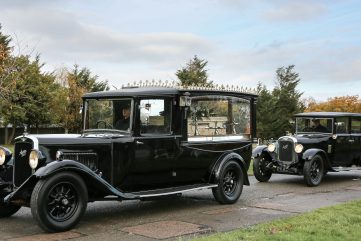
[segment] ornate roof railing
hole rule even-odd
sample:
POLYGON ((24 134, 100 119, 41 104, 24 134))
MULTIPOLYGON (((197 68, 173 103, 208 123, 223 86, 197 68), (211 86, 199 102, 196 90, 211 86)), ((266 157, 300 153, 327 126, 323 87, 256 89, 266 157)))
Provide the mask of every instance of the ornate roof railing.
POLYGON ((213 86, 209 87, 201 85, 196 85, 182 86, 180 82, 172 81, 167 81, 169 80, 163 81, 159 80, 159 81, 152 80, 152 81, 147 80, 145 81, 139 80, 141 81, 134 81, 133 83, 129 83, 125 85, 122 85, 122 88, 148 87, 156 87, 173 88, 181 90, 200 90, 221 91, 225 91, 242 93, 247 94, 253 94, 257 95, 258 93, 256 89, 249 88, 245 87, 241 87, 233 85, 214 84, 213 86))

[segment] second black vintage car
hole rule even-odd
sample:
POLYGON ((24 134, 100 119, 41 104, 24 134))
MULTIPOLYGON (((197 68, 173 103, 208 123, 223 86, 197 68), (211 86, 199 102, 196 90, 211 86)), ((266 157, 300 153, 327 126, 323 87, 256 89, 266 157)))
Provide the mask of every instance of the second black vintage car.
POLYGON ((314 112, 312 113, 303 113, 295 115, 295 121, 296 129, 295 135, 280 137, 275 143, 259 146, 253 151, 254 163, 253 161, 254 174, 258 181, 265 182, 271 178, 272 173, 277 173, 303 175, 305 181, 308 186, 315 186, 319 185, 324 175, 328 172, 335 172, 345 170, 361 169, 361 114, 355 113, 325 112, 314 112))
POLYGON ((213 90, 208 88, 156 87, 130 87, 115 91, 89 93, 84 96, 83 117, 83 131, 81 135, 24 135, 16 138, 14 154, 4 147, 0 147, 0 217, 8 217, 17 212, 22 206, 30 208, 34 218, 43 229, 50 232, 68 230, 77 224, 85 211, 88 202, 104 200, 128 200, 139 199, 144 200, 166 195, 177 195, 186 191, 208 188, 212 189, 215 199, 222 204, 230 204, 236 202, 240 196, 244 185, 249 185, 247 173, 250 164, 252 149, 251 141, 255 134, 255 107, 256 95, 240 89, 232 90, 213 90))

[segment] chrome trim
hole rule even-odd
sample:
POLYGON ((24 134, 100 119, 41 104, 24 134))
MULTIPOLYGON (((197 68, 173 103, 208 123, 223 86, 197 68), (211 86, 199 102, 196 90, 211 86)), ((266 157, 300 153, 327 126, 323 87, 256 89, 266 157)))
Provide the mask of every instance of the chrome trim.
POLYGON ((241 140, 245 140, 249 139, 242 135, 230 135, 228 136, 202 136, 204 137, 196 136, 188 137, 188 142, 192 143, 193 142, 197 142, 214 141, 214 142, 221 141, 234 141, 241 140))
POLYGON ((33 149, 39 150, 39 142, 37 138, 35 136, 31 135, 25 135, 17 137, 16 136, 15 140, 22 139, 22 138, 26 138, 32 140, 33 144, 33 149))
POLYGON ((297 139, 295 137, 291 136, 283 136, 279 138, 278 141, 281 140, 283 140, 287 138, 292 140, 295 146, 297 143, 297 139))
POLYGON ((204 189, 215 188, 213 187, 218 187, 218 184, 214 184, 212 185, 204 186, 195 188, 187 189, 179 191, 170 192, 154 194, 149 194, 139 195, 139 198, 153 197, 169 195, 181 193, 192 191, 204 189))

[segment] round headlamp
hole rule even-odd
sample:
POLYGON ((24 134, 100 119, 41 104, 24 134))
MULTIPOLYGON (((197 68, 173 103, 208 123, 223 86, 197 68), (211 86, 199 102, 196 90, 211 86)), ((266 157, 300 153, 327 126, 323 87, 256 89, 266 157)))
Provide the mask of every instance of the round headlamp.
POLYGON ((274 152, 276 147, 275 144, 272 143, 267 146, 267 150, 270 152, 274 152))
POLYGON ((58 150, 56 153, 56 160, 61 161, 63 159, 63 155, 64 155, 62 151, 58 150))
POLYGON ((36 150, 32 150, 30 153, 29 158, 29 164, 32 169, 34 169, 38 166, 40 155, 41 157, 41 153, 40 152, 36 150))
POLYGON ((0 148, 0 165, 3 165, 5 162, 6 157, 6 153, 4 149, 2 148, 0 148))
POLYGON ((301 153, 302 152, 304 147, 303 146, 302 144, 296 144, 295 148, 295 152, 297 153, 301 153))

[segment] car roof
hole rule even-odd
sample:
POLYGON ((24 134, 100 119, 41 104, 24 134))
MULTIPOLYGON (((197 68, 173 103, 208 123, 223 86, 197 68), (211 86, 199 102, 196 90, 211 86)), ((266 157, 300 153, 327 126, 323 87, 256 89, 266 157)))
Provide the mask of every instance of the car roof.
POLYGON ((202 87, 179 88, 167 87, 123 87, 122 89, 107 91, 93 92, 83 95, 83 98, 105 98, 126 97, 159 96, 171 96, 185 94, 188 92, 190 96, 211 95, 209 94, 216 95, 225 95, 236 96, 246 98, 255 98, 258 96, 254 93, 250 93, 251 91, 240 89, 239 91, 225 90, 215 90, 210 88, 202 87))
POLYGON ((361 113, 357 113, 343 112, 307 112, 303 113, 299 113, 294 115, 296 117, 361 117, 361 113))

